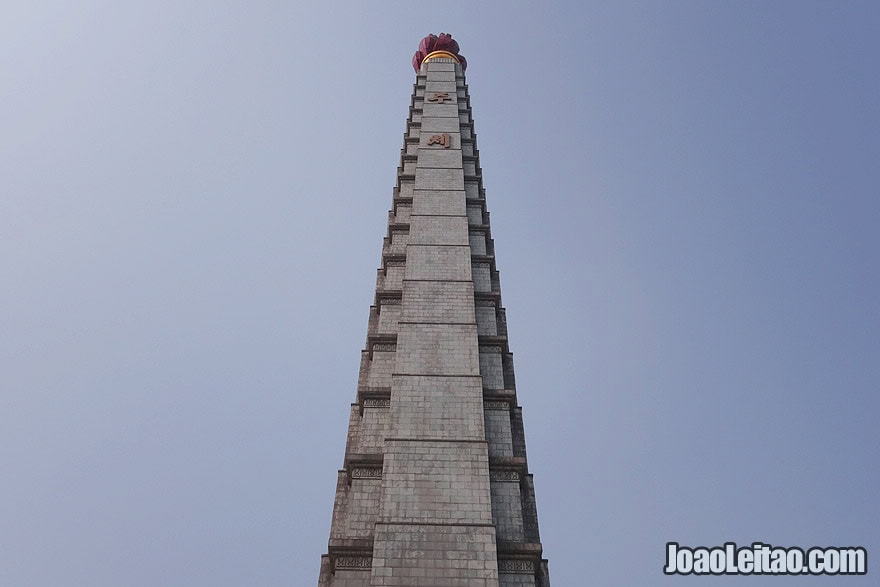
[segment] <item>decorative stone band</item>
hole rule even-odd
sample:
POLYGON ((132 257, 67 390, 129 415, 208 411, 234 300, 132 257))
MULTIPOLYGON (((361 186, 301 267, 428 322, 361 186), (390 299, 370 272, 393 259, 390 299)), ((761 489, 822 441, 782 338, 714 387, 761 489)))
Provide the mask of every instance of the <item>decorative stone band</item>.
POLYGON ((498 561, 498 567, 499 573, 535 573, 535 562, 530 560, 502 559, 498 561))
POLYGON ((493 309, 496 305, 494 300, 482 299, 478 299, 474 301, 477 307, 493 307, 493 309))
POLYGON ((520 476, 519 472, 515 471, 507 470, 490 470, 490 481, 509 482, 520 482, 520 476))
POLYGON ((399 305, 402 300, 402 291, 398 290, 388 290, 384 291, 378 291, 376 295, 376 306, 387 305, 399 305))
POLYGON ((390 408, 390 399, 384 398, 365 398, 363 401, 363 407, 380 408, 390 408))
POLYGON ((508 341, 507 336, 503 334, 498 335, 479 335, 478 338, 479 349, 481 353, 494 353, 509 354, 508 341))
POLYGON ((396 352, 397 334, 368 334, 366 344, 366 350, 368 353, 371 361, 375 352, 396 352))
POLYGON ((509 410, 510 406, 509 402, 502 400, 488 400, 484 402, 484 409, 488 409, 509 410))
POLYGON ((351 470, 351 479, 382 479, 382 467, 353 467, 351 470))
POLYGON ((500 305, 500 292, 475 292, 474 296, 476 300, 485 301, 492 301, 496 303, 496 305, 500 305))
POLYGON ((372 565, 372 556, 339 556, 335 558, 334 568, 339 569, 370 569, 372 565))

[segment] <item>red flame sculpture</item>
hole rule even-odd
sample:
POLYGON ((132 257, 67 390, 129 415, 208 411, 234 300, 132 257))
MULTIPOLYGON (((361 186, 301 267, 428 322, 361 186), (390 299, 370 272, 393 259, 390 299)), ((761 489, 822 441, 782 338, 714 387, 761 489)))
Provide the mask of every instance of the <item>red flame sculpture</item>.
POLYGON ((439 35, 430 34, 421 40, 418 51, 414 54, 412 63, 415 71, 418 72, 423 61, 430 53, 437 51, 445 51, 453 54, 460 64, 463 71, 468 66, 465 57, 459 54, 459 46, 449 33, 442 33, 439 35))

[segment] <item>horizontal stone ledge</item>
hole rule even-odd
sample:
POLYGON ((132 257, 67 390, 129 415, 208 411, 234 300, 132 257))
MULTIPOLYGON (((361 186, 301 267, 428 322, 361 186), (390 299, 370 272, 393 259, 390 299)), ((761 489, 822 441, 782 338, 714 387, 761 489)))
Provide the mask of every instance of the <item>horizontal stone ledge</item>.
POLYGON ((332 556, 335 555, 345 555, 372 554, 373 546, 373 538, 368 538, 348 539, 330 538, 328 546, 328 554, 332 556))
POLYGON ((483 389, 483 397, 484 401, 508 401, 512 406, 516 406, 516 395, 514 389, 483 389))
POLYGON ((391 386, 362 386, 357 389, 359 395, 370 396, 390 396, 391 390, 391 386))
POLYGON ((496 546, 499 558, 502 558, 502 555, 518 555, 532 559, 536 559, 540 560, 543 552, 542 543, 536 543, 519 542, 501 541, 499 540, 496 546))
POLYGON ((347 482, 350 487, 353 480, 381 480, 384 460, 384 454, 378 453, 372 454, 355 453, 346 456, 343 470, 346 474, 347 482))
POLYGON ((406 254, 384 254, 382 258, 382 270, 390 266, 404 266, 406 262, 406 254))
POLYGON ((371 360, 374 352, 395 352, 397 349, 397 334, 381 334, 379 335, 368 335, 367 340, 367 348, 365 349, 371 360))
POLYGON ((350 453, 345 458, 345 464, 346 468, 350 468, 352 466, 381 466, 384 461, 384 453, 350 453))
POLYGON ((514 481, 519 481, 523 477, 528 475, 527 462, 525 457, 489 457, 489 461, 490 477, 495 474, 496 478, 492 480, 514 481), (504 478, 500 473, 514 473, 518 476, 515 479, 511 477, 504 478))
MULTIPOLYGON (((458 244, 438 244, 416 243, 408 243, 406 247, 441 247, 445 248, 458 247, 470 247, 470 243, 458 244)), ((464 217, 464 215, 457 215, 454 217, 464 217)), ((446 217, 448 216, 442 215, 433 215, 436 216, 446 217)))
POLYGON ((467 322, 445 321, 436 321, 414 320, 399 320, 397 324, 403 324, 418 325, 422 324, 427 325, 436 325, 440 324, 445 325, 462 325, 473 326, 477 323, 473 321, 467 322))
POLYGON ((410 215, 411 218, 462 218, 467 216, 465 212, 459 213, 449 213, 445 214, 437 213, 433 213, 429 214, 412 212, 410 215))
POLYGON ((391 521, 383 520, 375 522, 376 525, 394 526, 398 525, 403 526, 411 526, 454 527, 466 527, 485 528, 494 527, 494 523, 473 523, 451 522, 447 523, 441 522, 417 522, 404 520, 396 521, 391 521))
POLYGON ((361 415, 363 415, 363 409, 366 407, 381 407, 380 403, 373 403, 376 402, 387 403, 390 408, 391 391, 391 387, 364 387, 357 390, 357 402, 352 406, 359 406, 361 415), (371 405, 366 405, 369 401, 371 405))
POLYGON ((475 379, 483 377, 478 374, 454 374, 432 373, 417 373, 395 372, 391 373, 392 378, 396 376, 405 377, 415 377, 438 378, 450 378, 454 377, 459 378, 473 378, 475 379))
POLYGON ((474 279, 445 279, 413 278, 408 278, 404 277, 401 281, 408 282, 406 281, 415 282, 426 282, 449 283, 472 283, 474 279))
POLYGON ((466 439, 429 438, 402 438, 386 437, 384 442, 425 442, 448 443, 482 444, 488 444, 488 440, 466 439))
MULTIPOLYGON (((358 396, 359 404, 369 400, 380 400, 389 401, 391 396, 390 387, 386 392, 359 392, 358 396)), ((356 403, 352 405, 358 405, 356 403)))
POLYGON ((365 409, 390 409, 391 402, 390 395, 385 397, 378 397, 372 396, 359 398, 358 402, 352 404, 352 407, 358 408, 359 413, 362 417, 365 409))
POLYGON ((402 300, 402 290, 382 290, 376 292, 375 301, 374 305, 379 306, 385 304, 400 304, 402 300))
POLYGON ((465 200, 467 197, 465 188, 454 189, 446 188, 417 188, 413 187, 413 194, 422 196, 440 193, 445 194, 449 194, 457 196, 465 196, 465 200))
POLYGON ((371 361, 375 352, 396 352, 397 348, 396 343, 378 343, 373 345, 372 345, 366 350, 361 352, 366 352, 371 361))
POLYGON ((474 298, 477 300, 488 300, 495 301, 500 303, 501 295, 500 297, 500 292, 496 292, 474 292, 474 298))
POLYGON ((499 354, 505 357, 512 358, 513 354, 509 349, 505 340, 503 343, 483 340, 481 336, 478 344, 479 346, 478 352, 483 353, 492 353, 499 354))

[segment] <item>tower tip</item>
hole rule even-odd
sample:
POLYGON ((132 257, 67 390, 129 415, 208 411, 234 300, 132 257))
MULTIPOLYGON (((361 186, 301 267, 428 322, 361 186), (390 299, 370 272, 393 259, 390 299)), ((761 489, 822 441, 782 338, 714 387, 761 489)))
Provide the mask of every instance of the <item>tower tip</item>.
POLYGON ((459 54, 459 46, 450 33, 441 33, 438 35, 430 34, 422 39, 412 61, 413 67, 417 74, 423 62, 435 57, 444 57, 453 59, 460 64, 463 70, 468 66, 465 57, 459 54))

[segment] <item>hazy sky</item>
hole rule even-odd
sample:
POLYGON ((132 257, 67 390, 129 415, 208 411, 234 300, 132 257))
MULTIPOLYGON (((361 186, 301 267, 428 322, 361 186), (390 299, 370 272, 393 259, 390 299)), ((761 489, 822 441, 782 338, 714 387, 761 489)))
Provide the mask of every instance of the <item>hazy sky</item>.
MULTIPOLYGON (((326 551, 335 483, 345 439, 414 76, 409 59, 427 33, 453 32, 469 62, 468 79, 546 556, 554 586, 679 585, 689 580, 661 574, 667 540, 698 546, 759 541, 786 546, 863 545, 874 562, 880 557, 880 397, 880 10, 876 2, 329 3, 152 1, 148 2, 5 2, 0 11, 0 583, 12 587, 315 586, 321 554, 326 551)), ((708 584, 795 585, 801 578, 727 577, 690 580, 708 584)), ((809 579, 818 585, 877 585, 876 562, 867 577, 809 579)))

